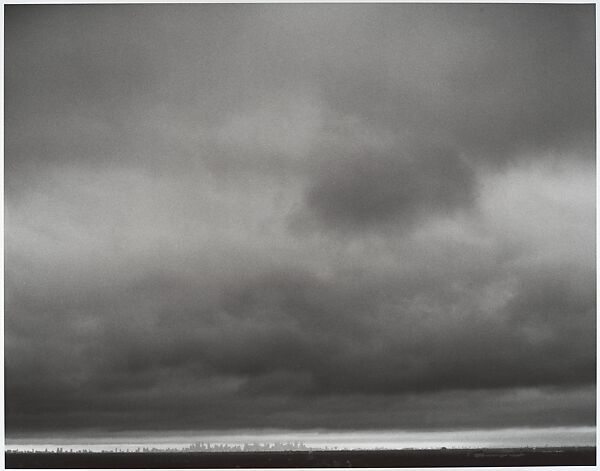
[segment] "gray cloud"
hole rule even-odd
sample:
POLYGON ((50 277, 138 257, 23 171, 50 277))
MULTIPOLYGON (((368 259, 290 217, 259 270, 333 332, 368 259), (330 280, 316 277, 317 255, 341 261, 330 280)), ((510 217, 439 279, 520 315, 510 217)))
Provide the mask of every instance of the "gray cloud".
POLYGON ((593 424, 595 415, 595 131, 594 18, 592 5, 351 5, 212 5, 8 6, 6 10, 5 247, 5 350, 7 435, 262 428, 480 428, 593 424))
MULTIPOLYGON (((44 306, 54 327, 45 326, 33 317, 24 332, 44 331, 45 339, 34 338, 18 347, 10 346, 7 367, 8 421, 17 428, 27 428, 27 416, 41 409, 81 408, 83 422, 88 407, 109 411, 128 407, 151 391, 160 410, 180 401, 180 395, 193 394, 196 400, 214 402, 215 395, 226 394, 233 405, 208 419, 213 427, 219 423, 240 427, 275 426, 277 421, 241 419, 236 408, 253 401, 266 407, 277 398, 287 403, 333 395, 387 395, 401 401, 404 395, 416 392, 431 394, 447 390, 505 390, 518 387, 546 388, 559 386, 578 389, 594 382, 595 355, 593 289, 583 296, 576 287, 568 288, 569 276, 556 282, 563 286, 561 316, 539 319, 531 304, 547 299, 552 309, 556 284, 541 285, 534 292, 527 282, 507 301, 505 316, 484 317, 479 311, 469 311, 462 299, 465 292, 442 292, 434 279, 429 283, 419 282, 419 291, 401 289, 408 279, 374 286, 361 286, 360 280, 330 283, 293 271, 280 271, 236 284, 215 295, 206 285, 182 290, 179 284, 165 279, 149 280, 148 284, 124 287, 120 293, 105 294, 108 301, 94 300, 84 306, 76 299, 61 299, 62 309, 44 306), (447 319, 431 324, 433 314, 416 306, 425 292, 429 302, 443 305, 447 319), (99 322, 90 335, 81 330, 86 316, 99 322), (33 390, 21 371, 27 371, 39 380, 33 390), (516 316, 527 301, 523 312, 533 320, 524 321, 516 316), (67 317, 64 312, 73 312, 73 305, 79 304, 79 312, 67 317), (79 340, 64 346, 65 336, 79 340), (90 393, 98 403, 89 404, 90 393), (53 397, 41 402, 42 395, 53 397)), ((357 428, 371 426, 379 417, 375 411, 354 423, 357 428)), ((9 305, 19 321, 35 310, 25 304, 21 313, 14 302, 9 305)), ((485 283, 469 288, 474 293, 485 288, 485 283)), ((343 424, 352 424, 342 416, 335 418, 343 424)), ((107 414, 106 426, 115 425, 107 414)), ((35 423, 43 425, 42 418, 34 417, 35 423)), ((13 333, 14 320, 6 327, 13 333)), ((160 420, 152 413, 149 420, 160 420)), ((507 423, 497 420, 495 427, 507 423)))
POLYGON ((452 151, 434 148, 419 148, 415 149, 397 149, 398 155, 372 155, 340 159, 319 172, 315 183, 307 194, 307 206, 324 225, 336 228, 357 228, 399 220, 400 225, 409 227, 424 216, 436 216, 450 214, 459 209, 471 206, 476 197, 474 172, 452 151))

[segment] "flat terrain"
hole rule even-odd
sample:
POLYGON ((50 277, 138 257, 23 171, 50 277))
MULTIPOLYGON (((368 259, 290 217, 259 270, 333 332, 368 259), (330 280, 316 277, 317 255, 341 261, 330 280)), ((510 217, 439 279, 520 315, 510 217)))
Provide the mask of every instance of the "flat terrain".
POLYGON ((580 448, 442 450, 328 451, 260 452, 226 452, 164 453, 160 452, 144 453, 6 453, 6 468, 194 468, 296 468, 329 467, 457 467, 552 466, 582 465, 593 466, 596 462, 596 447, 580 448))

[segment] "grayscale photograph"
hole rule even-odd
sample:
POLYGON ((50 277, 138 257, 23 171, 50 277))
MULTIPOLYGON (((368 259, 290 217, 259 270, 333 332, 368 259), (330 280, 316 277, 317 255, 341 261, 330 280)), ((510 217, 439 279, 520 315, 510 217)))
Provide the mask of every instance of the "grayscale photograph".
POLYGON ((96 4, 4 4, 4 460, 7 468, 60 469, 305 468, 346 467, 378 468, 596 466, 596 3, 216 3, 96 4))

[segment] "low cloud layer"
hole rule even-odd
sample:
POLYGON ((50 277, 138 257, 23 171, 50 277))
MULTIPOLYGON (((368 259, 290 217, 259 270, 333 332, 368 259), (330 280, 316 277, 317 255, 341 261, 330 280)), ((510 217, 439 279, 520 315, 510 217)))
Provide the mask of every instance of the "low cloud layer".
POLYGON ((596 302, 595 261, 595 30, 593 5, 295 5, 11 6, 6 9, 5 278, 6 429, 9 437, 133 432, 261 429, 438 429, 589 425, 595 422, 596 302))

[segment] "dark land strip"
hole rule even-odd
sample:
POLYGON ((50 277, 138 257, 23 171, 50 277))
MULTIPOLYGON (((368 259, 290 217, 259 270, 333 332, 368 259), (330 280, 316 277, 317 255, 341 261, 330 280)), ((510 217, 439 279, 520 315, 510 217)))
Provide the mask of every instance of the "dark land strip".
POLYGON ((574 447, 566 448, 487 449, 395 450, 351 450, 272 452, 158 452, 146 453, 124 452, 72 453, 6 453, 6 468, 34 469, 39 468, 73 468, 78 469, 103 468, 276 468, 351 467, 491 467, 520 466, 594 466, 596 462, 596 447, 574 447))

